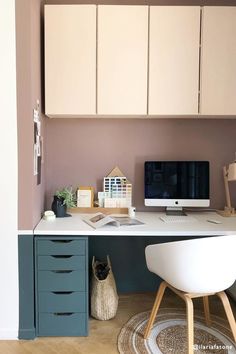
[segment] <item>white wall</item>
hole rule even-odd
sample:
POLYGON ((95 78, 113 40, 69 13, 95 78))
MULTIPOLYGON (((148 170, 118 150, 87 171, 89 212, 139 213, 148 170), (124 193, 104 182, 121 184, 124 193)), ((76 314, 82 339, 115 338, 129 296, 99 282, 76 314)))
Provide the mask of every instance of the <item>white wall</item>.
POLYGON ((18 253, 17 230, 17 129, 16 92, 15 26, 15 0, 0 0, 0 44, 1 48, 0 63, 0 91, 1 111, 0 118, 1 126, 0 149, 0 166, 1 170, 0 177, 1 194, 0 211, 0 339, 8 339, 17 338, 18 334, 18 320, 19 316, 18 301, 18 253))

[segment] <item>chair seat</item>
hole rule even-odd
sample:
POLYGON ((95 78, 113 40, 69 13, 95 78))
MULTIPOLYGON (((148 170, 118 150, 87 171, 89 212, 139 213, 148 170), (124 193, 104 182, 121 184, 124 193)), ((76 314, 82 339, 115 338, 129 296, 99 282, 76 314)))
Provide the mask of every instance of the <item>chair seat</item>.
POLYGON ((183 291, 193 293, 211 293, 223 291, 231 286, 234 282, 236 278, 236 262, 235 258, 236 242, 236 235, 229 236, 209 237, 190 240, 165 243, 147 246, 145 251, 147 266, 150 271, 156 274, 176 288, 183 291))
POLYGON ((224 307, 229 324, 236 343, 236 325, 232 310, 227 296, 224 291, 233 284, 236 278, 236 259, 234 255, 236 248, 236 235, 232 235, 173 242, 146 246, 145 252, 147 266, 150 271, 160 276, 163 280, 159 288, 145 332, 144 337, 146 340, 149 335, 166 288, 167 286, 185 301, 187 312, 188 350, 188 354, 194 354, 194 343, 193 314, 194 312, 192 298, 203 297, 203 303, 206 320, 206 324, 210 327, 211 323, 208 297, 215 294, 219 297, 224 307))

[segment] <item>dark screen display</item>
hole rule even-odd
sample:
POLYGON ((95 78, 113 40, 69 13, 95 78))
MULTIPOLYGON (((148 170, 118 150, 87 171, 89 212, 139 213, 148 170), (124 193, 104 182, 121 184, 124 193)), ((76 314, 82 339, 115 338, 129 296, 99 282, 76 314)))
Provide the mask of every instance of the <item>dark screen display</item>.
POLYGON ((145 199, 209 199, 209 161, 145 161, 145 199))

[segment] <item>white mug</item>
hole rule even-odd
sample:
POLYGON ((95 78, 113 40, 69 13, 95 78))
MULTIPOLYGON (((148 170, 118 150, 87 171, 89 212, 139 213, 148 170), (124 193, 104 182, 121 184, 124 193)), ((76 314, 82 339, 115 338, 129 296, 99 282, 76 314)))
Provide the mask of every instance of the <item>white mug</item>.
POLYGON ((136 208, 132 206, 128 208, 128 214, 130 218, 134 218, 135 216, 135 214, 136 208))

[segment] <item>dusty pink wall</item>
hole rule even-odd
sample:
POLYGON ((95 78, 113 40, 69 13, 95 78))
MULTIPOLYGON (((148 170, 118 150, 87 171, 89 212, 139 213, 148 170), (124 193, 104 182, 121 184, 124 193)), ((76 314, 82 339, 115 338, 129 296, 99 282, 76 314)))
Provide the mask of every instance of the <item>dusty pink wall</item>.
MULTIPOLYGON (((52 195, 57 188, 66 185, 94 185, 99 191, 102 187, 102 177, 116 165, 121 167, 134 184, 134 203, 138 208, 143 209, 143 160, 156 158, 175 159, 209 159, 211 163, 212 206, 224 206, 223 183, 221 173, 221 168, 224 163, 230 162, 236 149, 234 133, 236 126, 236 121, 180 120, 87 120, 83 119, 75 120, 66 119, 52 120, 45 118, 47 135, 44 140, 45 163, 43 167, 42 181, 41 185, 37 186, 36 177, 33 176, 33 130, 32 111, 35 106, 37 98, 43 101, 42 88, 43 84, 42 55, 42 25, 40 33, 40 17, 42 3, 97 3, 99 1, 61 0, 16 0, 17 70, 18 139, 19 155, 19 229, 32 229, 38 221, 44 208, 44 200, 50 206, 52 195), (44 166, 46 166, 46 174, 44 179, 44 166), (46 184, 46 198, 44 180, 46 184)), ((208 0, 204 1, 196 0, 171 0, 167 1, 163 0, 124 0, 120 1, 110 0, 105 0, 98 3, 136 4, 200 5, 236 5, 236 0, 208 0)), ((233 197, 235 202, 236 195, 235 187, 233 197)))
MULTIPOLYGON (((42 175, 42 183, 37 187, 37 179, 33 174, 33 119, 32 114, 38 98, 42 103, 41 93, 41 14, 40 16, 42 0, 18 0, 16 3, 16 31, 17 53, 16 61, 17 65, 17 104, 18 126, 18 161, 19 171, 18 218, 18 227, 25 230, 32 229, 39 220, 43 209, 44 197, 44 175, 42 175)), ((44 122, 43 127, 42 131, 44 131, 44 122)))
MULTIPOLYGON (((44 47, 43 38, 43 0, 30 0, 31 4, 31 107, 35 107, 36 101, 38 97, 40 101, 40 109, 43 110, 43 90, 44 92, 43 85, 44 82, 43 77, 43 64, 44 60, 43 55, 43 45, 44 47)), ((33 198, 34 202, 33 209, 33 227, 38 223, 41 218, 42 214, 44 210, 45 188, 44 166, 44 158, 41 167, 41 183, 37 186, 37 178, 35 175, 33 178, 33 198)), ((41 117, 42 127, 42 138, 44 138, 44 134, 45 126, 44 117, 43 113, 41 117)))
POLYGON ((19 228, 32 228, 33 193, 32 184, 32 166, 33 162, 32 147, 32 139, 33 123, 31 117, 31 104, 30 100, 31 96, 31 74, 29 69, 31 65, 30 50, 30 8, 29 1, 23 0, 22 2, 16 1, 16 54, 17 76, 17 105, 18 127, 18 177, 19 181, 18 196, 18 210, 19 228))
MULTIPOLYGON (((46 166, 46 193, 47 207, 51 205, 52 195, 56 189, 65 185, 92 185, 98 190, 102 190, 102 179, 115 165, 119 165, 133 183, 134 187, 134 195, 133 202, 140 210, 144 208, 143 201, 143 164, 146 159, 202 159, 209 160, 211 164, 211 206, 218 208, 224 206, 224 194, 222 172, 222 166, 232 161, 236 147, 235 137, 236 127, 236 120, 203 120, 199 119, 183 120, 176 119, 146 120, 88 119, 66 119, 50 120, 46 121, 46 149, 47 153, 46 166)), ((236 0, 124 0, 120 1, 116 0, 87 1, 75 0, 45 0, 46 4, 74 4, 79 3, 136 4, 173 5, 236 5, 236 0)), ((234 205, 236 205, 236 187, 231 185, 234 205)))
MULTIPOLYGON (((224 206, 224 194, 222 172, 222 166, 232 161, 236 150, 236 142, 235 138, 236 128, 236 120, 196 119, 120 119, 47 119, 46 124, 46 147, 47 151, 46 166, 46 183, 47 206, 51 204, 53 194, 57 188, 67 185, 94 186, 97 191, 102 189, 102 178, 117 164, 134 185, 133 203, 140 210, 144 210, 143 199, 143 165, 145 160, 165 159, 170 160, 209 160, 211 167, 211 207, 220 208, 224 206)), ((236 206, 236 188, 234 188, 233 201, 236 206)))

